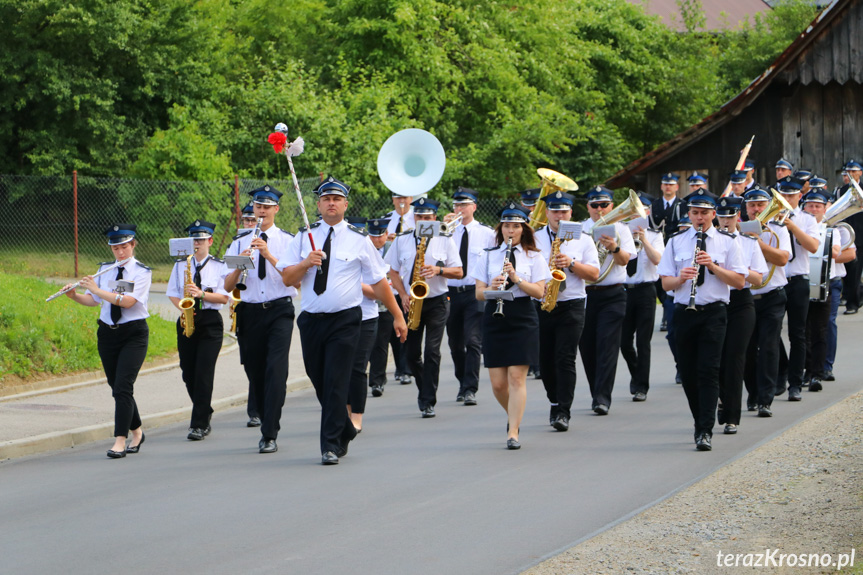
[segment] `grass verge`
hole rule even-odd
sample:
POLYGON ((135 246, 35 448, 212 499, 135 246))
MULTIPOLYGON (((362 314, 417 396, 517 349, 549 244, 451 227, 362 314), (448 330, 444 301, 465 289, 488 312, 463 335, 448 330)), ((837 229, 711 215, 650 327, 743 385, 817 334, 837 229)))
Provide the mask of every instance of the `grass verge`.
MULTIPOLYGON (((56 291, 58 286, 36 279, 0 272, 0 285, 3 295, 0 299, 0 385, 13 378, 27 380, 101 369, 96 338, 98 307, 82 307, 63 296, 47 304, 44 299, 56 291)), ((152 315, 148 320, 150 334, 147 360, 176 353, 176 331, 173 323, 152 315)))

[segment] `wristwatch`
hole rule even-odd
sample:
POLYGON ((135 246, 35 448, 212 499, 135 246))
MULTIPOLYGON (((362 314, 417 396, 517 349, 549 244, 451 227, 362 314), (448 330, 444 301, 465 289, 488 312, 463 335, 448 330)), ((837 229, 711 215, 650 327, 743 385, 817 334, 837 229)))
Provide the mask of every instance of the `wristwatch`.
POLYGON ((439 271, 438 275, 442 275, 443 274, 443 270, 442 266, 437 266, 439 267, 439 271))
POLYGON ((620 252, 620 247, 619 245, 610 253, 616 254, 616 253, 620 252))
POLYGON ((516 285, 520 285, 523 281, 524 280, 520 277, 519 276, 517 283, 516 281, 516 285))

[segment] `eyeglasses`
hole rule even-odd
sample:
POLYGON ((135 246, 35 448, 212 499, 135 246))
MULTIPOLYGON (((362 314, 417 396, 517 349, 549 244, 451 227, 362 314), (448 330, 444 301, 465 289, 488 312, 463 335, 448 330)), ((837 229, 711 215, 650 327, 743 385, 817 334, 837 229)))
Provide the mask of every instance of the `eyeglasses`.
POLYGON ((589 203, 588 206, 589 207, 596 209, 603 209, 608 207, 613 204, 610 202, 592 202, 594 203, 589 203))

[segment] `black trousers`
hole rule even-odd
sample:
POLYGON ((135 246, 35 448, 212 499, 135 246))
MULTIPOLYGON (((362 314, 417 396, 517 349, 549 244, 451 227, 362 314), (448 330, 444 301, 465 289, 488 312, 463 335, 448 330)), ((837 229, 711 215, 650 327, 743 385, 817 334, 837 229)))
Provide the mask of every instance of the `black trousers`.
POLYGON ((696 311, 686 310, 686 306, 678 303, 675 307, 675 321, 677 337, 678 361, 682 383, 694 421, 695 435, 705 434, 712 435, 719 393, 719 371, 721 359, 721 350, 726 334, 727 316, 725 303, 718 302, 704 306, 696 311))
MULTIPOLYGON (((254 387, 249 380, 248 390, 247 407, 246 411, 249 418, 259 418, 259 414, 257 408, 257 400, 256 400, 254 387)), ((239 356, 241 365, 244 365, 243 351, 243 347, 240 345, 239 356)), ((237 319, 237 326, 239 326, 239 316, 241 308, 239 305, 235 310, 235 314, 237 319)))
POLYGON ((476 297, 474 285, 465 290, 460 292, 453 288, 449 289, 450 308, 446 329, 451 356, 453 360, 455 375, 460 384, 459 395, 463 395, 467 391, 477 392, 481 359, 482 329, 482 315, 476 297))
POLYGON ((418 330, 409 330, 406 342, 407 364, 415 380, 418 390, 418 404, 420 410, 436 405, 436 393, 438 386, 441 354, 440 349, 449 311, 449 303, 447 293, 431 298, 426 298, 423 302, 421 317, 418 330), (425 334, 425 348, 423 354, 423 338, 425 334))
POLYGON ((303 357, 306 372, 312 382, 322 409, 320 435, 321 452, 333 451, 339 454, 347 443, 355 437, 357 433, 348 416, 347 403, 352 366, 361 333, 362 313, 360 306, 334 313, 314 313, 302 312, 296 321, 300 331, 303 357))
POLYGON ((221 314, 216 310, 202 309, 194 314, 195 330, 191 337, 184 336, 179 318, 176 325, 177 331, 177 341, 182 377, 193 405, 190 422, 190 428, 207 428, 213 411, 211 404, 216 361, 223 343, 223 322, 221 314))
POLYGON ((753 297, 749 289, 731 290, 730 301, 727 310, 727 327, 722 354, 722 361, 720 367, 720 379, 719 400, 723 407, 719 423, 740 425, 743 379, 747 352, 755 327, 756 315, 753 297))
POLYGON ((806 369, 811 376, 822 377, 827 353, 828 328, 832 302, 830 297, 824 302, 810 301, 806 329, 807 348, 806 357, 806 369))
POLYGON ((634 285, 626 287, 626 310, 622 330, 620 351, 627 365, 631 377, 630 382, 630 393, 634 395, 639 392, 647 393, 649 389, 649 383, 651 352, 651 340, 653 334, 656 310, 656 288, 653 282, 634 285))
POLYGON ((788 279, 788 283, 785 287, 786 299, 786 310, 788 318, 788 329, 790 346, 786 355, 784 344, 780 341, 780 362, 776 393, 784 393, 786 379, 789 388, 801 389, 806 357, 806 334, 807 318, 809 307, 809 285, 808 276, 796 276, 788 279))
POLYGON ((576 381, 576 369, 575 365, 578 345, 585 322, 585 299, 577 299, 557 303, 557 305, 551 312, 539 311, 539 358, 542 381, 551 407, 551 416, 560 415, 570 417, 576 381))
POLYGON ((579 349, 593 400, 593 406, 600 404, 610 406, 618 359, 623 321, 625 315, 627 294, 621 285, 606 288, 604 286, 587 290, 585 322, 583 332, 579 342, 579 349))
MULTIPOLYGON (((410 368, 407 361, 407 354, 406 343, 402 343, 392 327, 392 320, 390 323, 390 337, 389 342, 393 354, 395 366, 394 374, 396 377, 400 375, 412 375, 410 368)), ((394 295, 399 309, 402 309, 402 301, 399 295, 394 295)), ((407 314, 403 314, 405 321, 407 321, 407 314)))
POLYGON ((375 338, 369 357, 369 386, 384 386, 387 382, 386 373, 388 358, 388 348, 390 340, 394 333, 393 326, 393 315, 387 310, 381 310, 377 319, 377 326, 375 338))
POLYGON ((842 280, 843 284, 843 295, 846 301, 846 309, 858 309, 860 306, 860 284, 861 272, 863 272, 859 257, 849 262, 845 263, 846 275, 842 280))
POLYGON ((286 386, 290 346, 292 337, 294 317, 294 307, 290 298, 286 298, 264 309, 260 304, 239 303, 238 312, 237 335, 243 361, 244 369, 255 394, 255 405, 262 423, 261 428, 262 437, 266 439, 276 439, 280 428, 280 418, 286 395, 286 386))
POLYGON ((368 390, 368 380, 367 370, 373 345, 375 343, 378 326, 378 317, 361 321, 360 334, 351 371, 347 404, 351 406, 351 412, 360 414, 364 413, 368 390))
POLYGON ((778 376, 780 333, 786 305, 786 296, 783 288, 778 288, 768 293, 753 296, 756 315, 755 329, 747 353, 744 381, 749 396, 747 404, 771 406, 778 376))
POLYGON ((97 347, 106 377, 115 402, 115 415, 114 436, 128 437, 130 429, 138 429, 141 425, 141 419, 133 396, 134 384, 146 356, 148 347, 149 331, 146 321, 142 319, 121 324, 115 330, 100 321, 97 333, 97 347))

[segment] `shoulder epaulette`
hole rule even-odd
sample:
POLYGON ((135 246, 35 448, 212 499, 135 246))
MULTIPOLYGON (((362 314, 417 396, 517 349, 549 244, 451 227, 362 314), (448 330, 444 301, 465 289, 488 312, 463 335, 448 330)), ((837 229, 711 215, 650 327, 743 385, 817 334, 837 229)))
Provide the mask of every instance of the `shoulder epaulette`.
POLYGON ((719 233, 729 237, 733 239, 734 238, 737 236, 733 233, 727 231, 721 230, 717 230, 719 233))
POLYGON ((503 246, 496 246, 494 247, 484 248, 484 251, 494 251, 501 248, 503 246))
POLYGON ((211 259, 216 262, 221 263, 225 263, 223 259, 220 259, 214 256, 211 256, 211 259))
POLYGON ((234 241, 251 233, 252 233, 253 229, 249 229, 239 233, 232 238, 234 241))
POLYGON ((396 235, 401 236, 410 234, 413 234, 415 229, 411 228, 410 229, 404 230, 400 233, 396 235))
POLYGON ((283 229, 280 229, 281 232, 287 235, 292 238, 294 237, 294 234, 291 233, 283 229))
POLYGON ((108 261, 106 262, 100 262, 98 265, 100 266, 111 265, 115 263, 114 261, 108 261))
POLYGON ((350 230, 363 236, 369 236, 368 231, 364 228, 359 228, 351 224, 348 224, 347 226, 349 230, 350 230))
POLYGON ((185 263, 187 259, 186 257, 177 257, 179 258, 174 258, 174 262, 177 263, 185 263))
POLYGON ((481 226, 491 230, 495 230, 494 229, 493 227, 486 224, 482 222, 479 222, 481 226))
POLYGON ((136 263, 138 266, 143 268, 148 271, 152 271, 151 268, 145 265, 140 262, 136 262, 136 263))
POLYGON ((670 239, 687 231, 685 228, 684 230, 680 230, 668 236, 667 239, 670 240, 670 239))
POLYGON ((738 234, 739 237, 744 238, 751 239, 749 240, 756 241, 757 239, 758 238, 749 235, 743 234, 738 234))
POLYGON ((450 238, 454 235, 451 233, 443 232, 439 232, 439 236, 444 237, 450 238))
POLYGON ((320 226, 321 224, 321 222, 319 221, 315 221, 317 222, 311 223, 309 227, 312 229, 314 229, 320 226))

